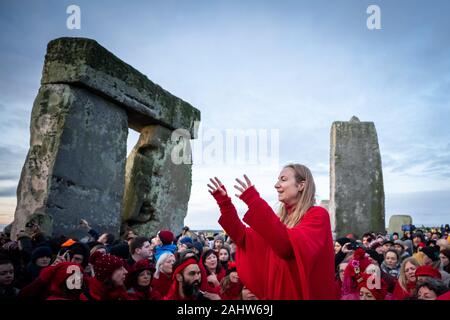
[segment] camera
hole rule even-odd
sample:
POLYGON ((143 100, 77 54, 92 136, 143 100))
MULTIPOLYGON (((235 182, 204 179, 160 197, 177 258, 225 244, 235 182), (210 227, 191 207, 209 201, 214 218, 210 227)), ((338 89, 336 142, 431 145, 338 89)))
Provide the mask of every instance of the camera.
POLYGON ((411 232, 416 229, 414 225, 410 224, 406 224, 408 225, 402 225, 401 230, 404 232, 411 232))

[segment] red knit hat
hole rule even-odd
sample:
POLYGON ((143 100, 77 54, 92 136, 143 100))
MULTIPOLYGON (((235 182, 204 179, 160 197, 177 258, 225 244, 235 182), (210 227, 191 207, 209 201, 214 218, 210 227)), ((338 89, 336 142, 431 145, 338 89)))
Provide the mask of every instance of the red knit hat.
POLYGON ((134 264, 130 269, 129 272, 130 275, 135 273, 139 273, 142 271, 146 270, 150 270, 152 274, 156 271, 154 264, 152 263, 147 259, 142 259, 134 264))
POLYGON ((420 266, 416 269, 415 273, 416 277, 421 276, 428 276, 437 279, 441 279, 441 273, 437 270, 431 266, 427 265, 425 266, 420 266))
POLYGON ((161 230, 158 234, 159 237, 161 241, 164 245, 171 244, 173 243, 174 239, 174 235, 171 231, 167 230, 161 230))
POLYGON ((370 274, 362 273, 362 281, 359 282, 358 286, 358 290, 359 290, 364 287, 365 288, 369 290, 375 298, 377 300, 384 300, 387 294, 387 285, 385 281, 381 278, 380 279, 380 285, 382 285, 378 288, 373 284, 372 284, 371 277, 374 276, 370 274))
MULTIPOLYGON (((116 256, 109 254, 104 254, 96 258, 93 264, 95 276, 99 281, 104 281, 112 276, 113 272, 124 266, 124 260, 116 256)), ((98 251, 93 254, 94 256, 98 251)))

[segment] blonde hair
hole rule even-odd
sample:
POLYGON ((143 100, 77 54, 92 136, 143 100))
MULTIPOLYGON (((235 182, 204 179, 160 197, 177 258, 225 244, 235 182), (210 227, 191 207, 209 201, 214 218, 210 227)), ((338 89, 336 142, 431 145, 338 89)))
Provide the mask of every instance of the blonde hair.
POLYGON ((423 262, 425 254, 423 252, 419 251, 419 252, 413 254, 413 256, 417 262, 418 262, 420 266, 424 265, 424 260, 423 262))
POLYGON ((175 255, 174 254, 167 252, 166 252, 162 254, 161 255, 158 260, 155 267, 156 271, 155 270, 154 278, 159 279, 160 273, 163 273, 161 269, 162 264, 165 263, 166 260, 171 257, 175 255))
POLYGON ((398 278, 399 284, 404 291, 408 291, 407 284, 407 280, 405 270, 407 262, 413 264, 416 268, 420 266, 420 263, 413 257, 407 257, 402 263, 400 269, 399 280, 398 278))
POLYGON ((306 166, 299 164, 289 164, 283 167, 286 168, 290 168, 294 170, 295 174, 295 179, 297 184, 304 182, 305 184, 303 191, 299 192, 297 198, 297 202, 291 214, 289 214, 283 203, 281 206, 278 215, 280 219, 286 226, 291 228, 297 225, 310 207, 314 206, 315 202, 315 185, 313 177, 311 172, 306 166))

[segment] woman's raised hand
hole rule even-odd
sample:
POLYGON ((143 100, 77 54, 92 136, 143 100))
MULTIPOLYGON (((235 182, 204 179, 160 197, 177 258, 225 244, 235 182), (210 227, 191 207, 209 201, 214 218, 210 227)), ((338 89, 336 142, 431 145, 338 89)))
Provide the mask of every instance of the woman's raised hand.
POLYGON ((211 184, 207 184, 207 185, 209 188, 208 192, 209 191, 212 194, 217 191, 219 191, 222 196, 223 196, 227 195, 226 190, 222 182, 216 177, 213 178, 215 179, 210 178, 212 185, 211 184))
POLYGON ((245 182, 241 181, 240 179, 236 178, 236 180, 239 185, 240 186, 236 185, 234 186, 237 190, 241 192, 241 194, 235 194, 238 198, 249 188, 253 185, 252 184, 249 178, 244 174, 244 176, 245 182))

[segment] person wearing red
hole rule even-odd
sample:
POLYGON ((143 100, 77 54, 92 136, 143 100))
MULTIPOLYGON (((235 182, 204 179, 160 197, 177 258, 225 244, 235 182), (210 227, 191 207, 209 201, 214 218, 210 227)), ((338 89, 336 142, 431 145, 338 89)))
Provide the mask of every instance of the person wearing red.
POLYGON ((47 273, 48 280, 50 281, 49 297, 47 297, 47 300, 78 300, 82 299, 83 279, 83 269, 81 265, 71 262, 62 262, 54 266, 49 266, 40 273, 47 273))
POLYGON ((410 297, 414 295, 416 287, 417 278, 416 277, 416 271, 419 266, 419 264, 415 258, 409 257, 404 260, 401 265, 399 279, 396 283, 395 288, 393 292, 393 300, 403 300, 410 297))
POLYGON ((221 285, 220 296, 222 300, 240 300, 243 287, 243 285, 239 278, 237 271, 235 262, 228 262, 228 268, 226 272, 226 276, 221 280, 221 285))
POLYGON ((226 276, 226 272, 220 263, 215 250, 211 249, 203 254, 201 259, 200 266, 202 273, 202 290, 212 293, 219 294, 220 292, 220 283, 222 279, 226 276))
POLYGON ((126 263, 122 258, 109 254, 105 254, 97 251, 89 258, 93 265, 95 276, 87 280, 88 290, 84 295, 87 300, 130 300, 126 290, 125 285, 126 274, 128 273, 125 267, 126 263))
POLYGON ((175 262, 175 257, 173 253, 165 253, 161 254, 156 264, 156 270, 153 277, 151 284, 152 288, 158 292, 164 297, 168 292, 173 282, 172 279, 173 269, 173 265, 175 262))
POLYGON ((130 300, 161 300, 161 295, 155 290, 150 286, 152 278, 153 273, 155 272, 155 268, 153 264, 147 259, 143 259, 135 263, 130 269, 128 274, 126 283, 128 288, 128 293, 130 300))
POLYGON ((191 257, 185 259, 178 262, 173 273, 173 281, 168 293, 164 298, 164 300, 198 300, 201 295, 199 290, 200 286, 201 278, 201 273, 200 268, 196 259, 191 257))
POLYGON ((387 286, 384 280, 380 278, 378 284, 373 280, 373 275, 362 273, 361 276, 361 280, 358 284, 359 293, 360 299, 358 300, 385 300, 387 293, 387 286))
POLYGON ((238 197, 246 203, 249 208, 243 219, 249 227, 245 226, 239 218, 225 188, 218 178, 210 179, 212 184, 208 184, 209 191, 217 201, 221 211, 220 224, 237 245, 236 260, 238 273, 243 283, 260 299, 301 300, 338 299, 339 295, 334 279, 334 253, 329 214, 324 208, 315 206, 315 184, 310 170, 303 165, 293 164, 284 167, 279 176, 275 187, 278 193, 278 199, 282 204, 278 216, 261 196, 245 174, 245 182, 236 179, 239 185, 234 186, 242 193, 238 197))

